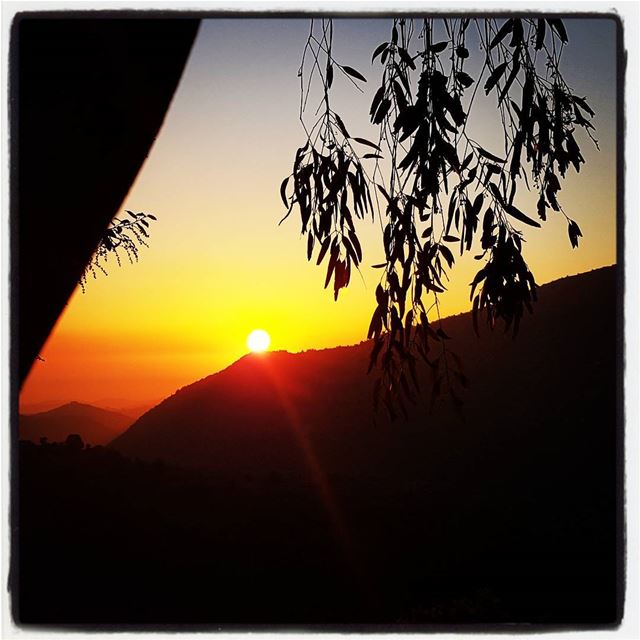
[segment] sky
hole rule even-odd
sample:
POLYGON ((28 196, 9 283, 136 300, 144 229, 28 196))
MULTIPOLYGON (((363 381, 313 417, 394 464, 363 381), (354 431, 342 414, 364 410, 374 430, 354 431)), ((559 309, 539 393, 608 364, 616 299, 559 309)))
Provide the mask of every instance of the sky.
MULTIPOLYGON (((296 149, 304 143, 304 133, 298 118, 300 58, 309 28, 308 19, 240 19, 203 20, 185 70, 158 138, 117 215, 127 209, 151 213, 159 219, 152 224, 149 248, 141 248, 139 263, 107 266, 108 275, 89 280, 85 292, 76 289, 21 391, 22 410, 50 407, 74 400, 116 408, 154 404, 181 387, 224 368, 247 352, 246 335, 260 327, 271 335, 271 348, 296 351, 357 343, 364 339, 375 304, 374 291, 380 272, 369 267, 383 260, 379 225, 364 221, 359 230, 364 253, 361 278, 357 274, 335 303, 331 288, 323 289, 325 269, 306 261, 306 243, 295 215, 278 227, 284 212, 279 193, 280 182, 290 173, 296 149)), ((570 248, 563 216, 553 214, 541 229, 526 229, 525 257, 539 284, 616 262, 616 105, 615 24, 612 20, 565 20, 570 42, 562 57, 564 76, 578 95, 586 97, 596 114, 594 121, 600 152, 583 135, 578 138, 586 163, 578 175, 571 169, 560 193, 565 212, 579 223, 584 236, 579 249, 570 248)), ((362 94, 337 76, 331 98, 352 135, 377 140, 376 128, 368 122, 369 105, 380 81, 380 66, 371 66, 371 51, 389 37, 389 19, 351 19, 334 21, 334 54, 338 61, 360 70, 368 79, 362 94)), ((468 286, 479 265, 468 255, 452 269, 450 288, 440 301, 444 316, 469 310, 468 286)), ((468 126, 476 141, 497 152, 495 110, 490 100, 480 100, 468 126)), ((535 213, 535 196, 523 195, 519 207, 535 213)), ((481 62, 471 62, 466 71, 477 78, 481 62)))

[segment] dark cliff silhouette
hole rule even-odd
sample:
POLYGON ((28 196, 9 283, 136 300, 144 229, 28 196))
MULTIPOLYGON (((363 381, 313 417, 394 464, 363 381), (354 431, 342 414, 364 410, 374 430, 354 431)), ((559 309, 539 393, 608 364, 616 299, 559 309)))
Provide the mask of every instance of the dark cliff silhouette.
POLYGON ((108 225, 131 186, 159 130, 179 80, 198 27, 198 19, 174 19, 106 17, 99 12, 50 15, 28 12, 17 15, 12 28, 13 72, 10 85, 12 112, 11 214, 12 224, 12 267, 15 272, 12 290, 12 334, 18 343, 13 358, 22 383, 81 276, 108 225))
POLYGON ((71 402, 51 410, 28 415, 20 415, 20 439, 38 442, 44 437, 51 442, 63 442, 71 434, 77 434, 86 442, 93 445, 105 445, 125 430, 132 423, 133 419, 124 414, 76 402, 71 402))
POLYGON ((617 590, 616 415, 616 268, 607 268, 543 286, 534 318, 527 318, 516 341, 498 332, 474 338, 467 314, 446 321, 470 380, 463 420, 445 403, 407 423, 372 422, 370 379, 363 376, 369 345, 314 352, 246 357, 222 372, 183 389, 149 412, 109 447, 78 448, 74 443, 37 445, 24 441, 20 446, 19 577, 13 612, 21 623, 62 624, 347 625, 400 625, 413 630, 429 624, 517 622, 578 625, 611 624, 620 619, 621 595, 617 590), (161 457, 175 464, 123 456, 117 450, 135 457, 161 457))

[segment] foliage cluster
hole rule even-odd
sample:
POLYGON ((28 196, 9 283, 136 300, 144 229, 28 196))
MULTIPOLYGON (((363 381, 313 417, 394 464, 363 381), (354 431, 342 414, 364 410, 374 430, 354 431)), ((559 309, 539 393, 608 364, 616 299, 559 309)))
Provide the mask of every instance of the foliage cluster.
POLYGON ((419 392, 416 362, 424 362, 433 372, 432 398, 447 390, 458 407, 462 403, 458 387, 467 385, 460 359, 446 347, 447 336, 439 325, 439 300, 458 255, 474 250, 482 264, 469 287, 475 330, 482 315, 492 329, 499 319, 516 334, 525 308, 530 311, 536 298, 536 281, 523 256, 524 227, 540 227, 550 209, 565 217, 571 246, 576 248, 582 230, 564 211, 558 198, 562 180, 572 166, 578 172, 584 159, 575 134, 581 128, 597 146, 590 119, 595 115, 586 100, 571 89, 560 71, 560 60, 569 36, 561 19, 516 17, 505 20, 459 18, 393 19, 389 38, 374 50, 371 61, 381 69, 381 81, 369 108, 370 121, 380 129, 377 142, 352 136, 330 101, 336 72, 358 87, 367 80, 358 70, 337 61, 333 54, 333 22, 329 19, 312 21, 299 72, 301 91, 300 116, 307 140, 296 152, 292 173, 281 183, 281 197, 289 215, 297 208, 307 242, 307 258, 326 263, 325 289, 332 280, 335 300, 363 259, 355 221, 377 213, 381 223, 385 262, 373 266, 382 270, 368 336, 374 339, 370 370, 379 365, 374 394, 393 418, 419 392), (503 135, 496 148, 486 149, 466 127, 479 90, 494 97, 503 135), (472 55, 467 42, 472 29, 484 63, 475 79, 465 70, 472 55), (313 124, 307 127, 304 117, 314 82, 320 86, 322 98, 313 124), (527 213, 517 206, 518 187, 537 193, 537 213, 527 213))
POLYGON ((119 267, 121 264, 121 254, 122 252, 131 263, 138 262, 139 246, 149 247, 146 241, 149 236, 150 221, 158 220, 154 215, 141 212, 137 213, 125 210, 130 218, 114 218, 113 222, 102 237, 92 258, 86 267, 79 282, 81 288, 84 293, 89 275, 96 279, 98 270, 108 276, 105 266, 110 255, 114 256, 119 267))

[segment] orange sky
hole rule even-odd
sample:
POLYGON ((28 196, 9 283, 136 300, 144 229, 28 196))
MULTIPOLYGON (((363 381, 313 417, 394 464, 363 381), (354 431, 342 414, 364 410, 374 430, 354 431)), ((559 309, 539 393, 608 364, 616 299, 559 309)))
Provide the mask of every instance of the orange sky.
MULTIPOLYGON (((360 342, 365 336, 374 304, 373 292, 380 273, 368 266, 383 261, 378 224, 361 224, 364 259, 361 279, 356 275, 335 304, 331 290, 323 290, 324 270, 306 262, 304 240, 300 238, 298 221, 293 218, 278 227, 283 210, 277 189, 290 170, 295 150, 304 138, 298 119, 299 84, 296 74, 308 26, 307 20, 241 20, 209 20, 203 24, 161 133, 121 208, 153 213, 159 220, 151 228, 150 248, 141 248, 139 264, 109 267, 109 274, 88 282, 86 293, 76 290, 24 386, 20 401, 25 409, 75 400, 119 408, 157 402, 182 386, 225 367, 246 352, 246 338, 251 329, 264 328, 271 334, 271 348, 294 351, 360 342)), ((595 121, 601 152, 580 137, 586 164, 579 175, 572 173, 563 185, 561 200, 569 216, 578 220, 584 236, 579 249, 571 250, 563 217, 554 215, 541 229, 527 229, 525 256, 539 283, 616 262, 615 142, 615 34, 613 22, 566 20, 570 43, 564 55, 565 73, 578 95, 585 95, 596 112, 595 121)), ((335 55, 370 77, 362 96, 346 85, 336 87, 336 107, 354 135, 378 139, 366 116, 372 95, 378 87, 378 72, 370 67, 370 52, 387 37, 388 20, 341 20, 335 24, 335 55)), ((441 299, 445 315, 469 310, 468 285, 479 265, 468 255, 454 267, 450 291, 441 299)), ((492 149, 495 139, 495 114, 488 103, 481 103, 470 124, 477 140, 492 149)), ((535 197, 523 195, 519 207, 535 211, 535 197)))

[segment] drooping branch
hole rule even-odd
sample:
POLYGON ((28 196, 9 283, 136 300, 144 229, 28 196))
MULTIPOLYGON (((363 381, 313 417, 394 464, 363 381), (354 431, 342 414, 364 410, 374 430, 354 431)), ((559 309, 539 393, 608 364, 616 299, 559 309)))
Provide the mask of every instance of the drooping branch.
POLYGON ((367 81, 357 70, 337 62, 332 53, 333 25, 331 20, 322 20, 318 25, 318 21, 312 21, 299 72, 301 87, 300 118, 307 137, 306 143, 296 151, 292 173, 282 181, 280 193, 287 212, 283 220, 297 207, 300 214, 302 234, 307 236, 307 258, 311 260, 316 250, 318 266, 328 257, 325 289, 333 279, 334 298, 337 299, 340 289, 349 284, 353 267, 358 268, 362 259, 362 252, 353 218, 362 218, 374 212, 369 189, 369 182, 361 160, 377 157, 376 153, 359 154, 354 148, 354 144, 380 151, 378 146, 362 138, 351 137, 341 117, 332 107, 330 95, 336 68, 353 83, 367 81), (316 76, 319 80, 321 91, 320 101, 315 112, 316 119, 310 126, 305 122, 305 114, 312 91, 312 82, 316 76))
POLYGON ((85 269, 79 282, 80 286, 84 294, 89 274, 95 279, 98 271, 108 276, 106 266, 109 256, 114 256, 118 265, 121 266, 121 252, 132 263, 137 262, 139 257, 139 246, 148 247, 147 240, 149 236, 148 230, 150 225, 149 220, 155 221, 158 219, 154 215, 141 212, 137 213, 126 210, 129 218, 116 218, 102 238, 90 262, 85 269))
POLYGON ((322 87, 321 115, 307 131, 307 144, 297 152, 293 173, 282 184, 282 196, 289 215, 296 204, 301 214, 303 233, 308 233, 308 259, 316 241, 320 243, 318 265, 329 251, 326 286, 334 274, 334 294, 348 284, 351 264, 358 266, 362 259, 351 210, 360 218, 374 209, 370 195, 373 191, 380 221, 386 262, 375 266, 382 270, 368 336, 374 339, 370 370, 380 364, 375 396, 393 416, 419 394, 416 361, 426 362, 433 374, 432 398, 445 391, 460 405, 459 387, 466 385, 459 358, 448 349, 439 318, 439 296, 445 292, 449 273, 455 262, 454 250, 460 255, 481 245, 476 259, 484 262, 470 286, 475 329, 482 314, 492 328, 500 318, 516 335, 524 309, 531 310, 536 297, 536 281, 523 256, 523 226, 541 227, 549 207, 565 216, 571 245, 576 248, 581 233, 577 223, 566 215, 559 202, 560 181, 572 165, 577 172, 584 160, 574 134, 581 127, 597 146, 590 119, 594 114, 585 99, 575 95, 560 73, 562 51, 569 38, 560 19, 511 18, 500 23, 492 19, 424 19, 417 35, 414 20, 394 18, 389 39, 374 50, 371 62, 381 66, 382 78, 369 110, 371 122, 379 127, 378 144, 350 137, 341 119, 329 106, 334 67, 356 84, 365 80, 358 71, 334 61, 332 54, 333 24, 323 19, 319 35, 312 23, 299 74, 301 78, 301 120, 317 75, 322 87), (503 136, 492 149, 483 148, 468 129, 468 119, 480 90, 494 96, 503 136), (476 31, 483 63, 478 79, 464 71, 471 53, 467 45, 470 28, 476 31), (517 206, 518 186, 539 193, 536 213, 526 213, 517 206), (361 157, 376 160, 370 179, 351 142, 366 144, 376 151, 361 157), (287 195, 288 181, 293 177, 294 193, 287 195), (430 324, 429 313, 437 315, 435 325, 430 324))

